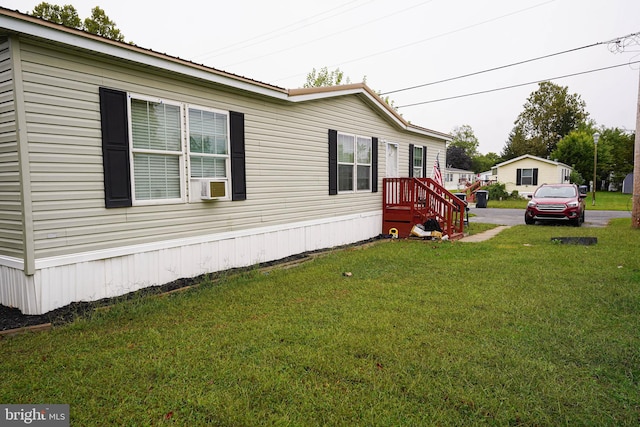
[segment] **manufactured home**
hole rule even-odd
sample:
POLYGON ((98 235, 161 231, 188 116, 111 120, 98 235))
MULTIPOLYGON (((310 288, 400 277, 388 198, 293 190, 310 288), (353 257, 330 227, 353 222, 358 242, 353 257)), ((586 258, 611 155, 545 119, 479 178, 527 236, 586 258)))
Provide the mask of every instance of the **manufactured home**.
POLYGON ((422 175, 451 138, 446 134, 408 123, 364 84, 308 89, 286 89, 52 23, 0 7, 0 304, 19 308, 24 314, 41 314, 76 301, 97 300, 188 277, 285 258, 298 253, 362 241, 383 233, 382 185, 384 178, 422 175))
POLYGON ((556 184, 569 183, 573 167, 560 162, 526 154, 498 164, 492 167, 492 177, 500 183, 505 184, 506 191, 510 193, 517 191, 520 195, 525 196, 533 193, 540 184, 556 184))

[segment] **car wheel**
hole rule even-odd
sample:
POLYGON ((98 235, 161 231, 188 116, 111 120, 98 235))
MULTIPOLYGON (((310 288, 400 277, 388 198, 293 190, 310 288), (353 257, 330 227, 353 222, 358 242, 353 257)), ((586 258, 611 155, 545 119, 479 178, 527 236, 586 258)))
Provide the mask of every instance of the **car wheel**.
POLYGON ((530 217, 526 215, 525 215, 524 219, 526 224, 529 225, 533 225, 535 223, 535 219, 530 217))
POLYGON ((576 227, 580 227, 582 223, 581 217, 578 218, 572 221, 572 225, 576 227))

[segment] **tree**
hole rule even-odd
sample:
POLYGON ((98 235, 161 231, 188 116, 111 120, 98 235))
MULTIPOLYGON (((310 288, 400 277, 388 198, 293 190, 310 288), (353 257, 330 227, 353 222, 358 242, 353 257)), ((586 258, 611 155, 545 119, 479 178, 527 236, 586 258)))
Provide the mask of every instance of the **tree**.
POLYGON ((472 161, 463 148, 455 146, 449 146, 446 151, 447 167, 456 168, 466 170, 470 170, 472 166, 472 161))
POLYGON ((104 10, 97 6, 92 9, 91 17, 87 18, 82 22, 75 8, 71 5, 60 6, 42 2, 35 7, 31 14, 32 15, 43 19, 70 27, 86 31, 93 34, 119 41, 124 41, 124 36, 116 26, 116 23, 107 16, 104 10))
MULTIPOLYGON (((333 86, 342 84, 344 77, 344 73, 338 67, 336 70, 329 72, 327 67, 323 67, 318 72, 314 67, 311 73, 307 74, 306 82, 303 86, 304 88, 321 87, 333 86)), ((350 79, 347 77, 344 84, 350 84, 350 79)))
POLYGON ((588 126, 583 126, 578 129, 570 133, 558 143, 557 147, 552 154, 552 158, 573 167, 582 177, 593 177, 594 157, 594 139, 593 135, 598 131, 601 135, 597 147, 598 152, 597 157, 597 163, 596 178, 598 182, 610 180, 610 176, 615 168, 614 156, 613 155, 614 145, 619 143, 615 136, 620 134, 618 129, 605 129, 597 130, 588 126))
POLYGON ((66 5, 62 6, 50 4, 45 2, 42 2, 34 7, 34 8, 30 15, 40 18, 69 27, 78 29, 82 29, 82 23, 75 8, 71 5, 66 5))
POLYGON ((452 134, 453 138, 450 144, 450 147, 459 147, 463 149, 470 158, 472 158, 479 154, 477 150, 478 150, 479 143, 477 137, 476 137, 472 128, 470 125, 463 125, 461 126, 457 126, 453 129, 452 134))
POLYGON ((473 157, 472 158, 472 169, 475 173, 479 173, 488 171, 495 165, 501 161, 501 157, 497 154, 492 152, 485 154, 479 154, 473 157))
POLYGON ((91 17, 84 20, 84 27, 87 32, 108 38, 119 41, 124 41, 124 37, 118 28, 116 28, 116 23, 108 18, 104 10, 97 6, 92 9, 91 17))
MULTIPOLYGON (((303 86, 304 88, 323 87, 335 86, 343 84, 350 84, 351 82, 349 77, 344 78, 344 72, 337 68, 333 71, 329 72, 327 67, 324 67, 319 70, 314 69, 309 73, 307 75, 306 81, 303 86)), ((394 101, 388 96, 382 97, 379 92, 377 92, 378 96, 393 109, 397 111, 397 107, 394 105, 394 101)), ((361 82, 366 83, 366 76, 364 76, 361 82)))
POLYGON ((502 151, 501 156, 504 161, 518 157, 525 154, 529 154, 544 158, 547 155, 545 146, 538 140, 527 140, 521 129, 515 128, 510 133, 509 138, 502 151))
POLYGON ((553 159, 573 167, 573 169, 583 177, 593 177, 594 147, 593 136, 595 130, 586 128, 577 130, 571 132, 558 143, 556 148, 551 155, 553 159))
POLYGON ((633 172, 634 164, 634 146, 635 134, 616 128, 603 129, 602 137, 610 146, 612 165, 611 173, 613 182, 617 185, 620 186, 626 175, 633 172))
POLYGON ((563 87, 547 81, 539 83, 539 88, 531 94, 524 105, 524 109, 518 116, 514 124, 514 128, 503 152, 511 155, 517 153, 514 157, 524 154, 531 154, 543 157, 550 155, 555 149, 558 142, 572 131, 588 120, 588 114, 585 110, 586 104, 578 94, 568 94, 568 87, 563 87), (521 150, 532 150, 526 153, 521 150))

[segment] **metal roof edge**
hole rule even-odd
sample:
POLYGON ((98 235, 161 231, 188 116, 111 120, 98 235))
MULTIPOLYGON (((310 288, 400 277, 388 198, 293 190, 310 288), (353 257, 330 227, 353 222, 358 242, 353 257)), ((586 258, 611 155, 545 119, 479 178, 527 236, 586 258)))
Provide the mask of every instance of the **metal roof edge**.
POLYGON ((183 59, 140 47, 136 45, 117 41, 58 24, 0 7, 0 28, 12 33, 26 35, 67 45, 95 52, 120 59, 167 70, 232 87, 281 99, 287 99, 287 90, 283 88, 247 78, 183 59))
POLYGON ((223 71, 207 66, 127 43, 117 41, 18 12, 0 6, 0 30, 4 30, 11 34, 24 35, 54 42, 115 58, 169 71, 214 83, 285 101, 298 102, 349 95, 362 96, 392 122, 404 130, 438 139, 447 142, 453 140, 451 135, 415 125, 407 121, 392 107, 364 83, 359 83, 326 87, 287 89, 223 71))
POLYGON ((352 84, 320 87, 289 89, 289 99, 294 102, 302 102, 326 98, 356 94, 363 96, 389 119, 400 127, 408 131, 443 140, 445 142, 453 140, 452 136, 447 134, 411 124, 369 87, 364 83, 354 83, 352 84))

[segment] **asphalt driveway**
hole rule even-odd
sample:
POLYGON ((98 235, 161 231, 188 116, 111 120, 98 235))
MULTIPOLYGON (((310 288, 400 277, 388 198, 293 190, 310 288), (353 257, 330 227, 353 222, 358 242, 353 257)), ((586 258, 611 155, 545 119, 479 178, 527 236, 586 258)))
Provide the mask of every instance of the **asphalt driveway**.
MULTIPOLYGON (((524 209, 479 208, 471 207, 469 213, 476 215, 469 219, 471 226, 474 222, 479 223, 486 223, 502 225, 524 225, 524 209)), ((589 227, 605 227, 609 221, 614 218, 630 218, 631 213, 626 211, 611 211, 587 210, 585 213, 585 222, 582 226, 589 227)), ((561 224, 564 222, 557 222, 561 224)))

